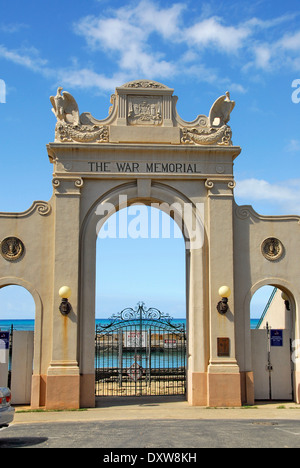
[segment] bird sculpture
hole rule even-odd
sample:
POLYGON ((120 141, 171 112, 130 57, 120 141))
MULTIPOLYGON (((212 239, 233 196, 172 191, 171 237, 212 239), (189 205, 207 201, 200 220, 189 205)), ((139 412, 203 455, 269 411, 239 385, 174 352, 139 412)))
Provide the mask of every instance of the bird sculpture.
POLYGON ((217 99, 213 105, 210 111, 209 116, 209 123, 211 127, 220 127, 227 124, 230 119, 230 115, 235 106, 235 101, 231 101, 230 94, 227 90, 225 97, 224 95, 217 99))
POLYGON ((50 99, 53 107, 52 110, 58 120, 75 126, 80 124, 80 119, 78 106, 76 101, 73 96, 69 93, 65 91, 62 93, 63 87, 58 87, 56 96, 51 96, 50 99))

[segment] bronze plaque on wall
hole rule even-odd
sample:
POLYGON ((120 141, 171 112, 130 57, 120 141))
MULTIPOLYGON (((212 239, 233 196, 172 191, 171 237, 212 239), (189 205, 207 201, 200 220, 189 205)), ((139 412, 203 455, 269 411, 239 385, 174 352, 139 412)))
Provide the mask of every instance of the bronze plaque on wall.
POLYGON ((225 357, 223 356, 229 357, 230 355, 230 339, 228 338, 222 338, 218 337, 217 340, 217 347, 218 357, 225 357))

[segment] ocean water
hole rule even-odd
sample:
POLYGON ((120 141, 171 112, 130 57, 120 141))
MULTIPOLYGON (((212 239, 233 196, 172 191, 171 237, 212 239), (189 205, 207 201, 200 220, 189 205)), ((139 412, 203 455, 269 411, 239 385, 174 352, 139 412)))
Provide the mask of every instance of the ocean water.
MULTIPOLYGON (((19 319, 17 320, 0 320, 0 331, 9 331, 13 325, 13 330, 23 331, 34 331, 35 321, 30 319, 24 320, 19 319)), ((109 319, 96 319, 95 324, 104 325, 109 324, 109 319)), ((255 329, 260 319, 250 319, 250 325, 251 329, 255 329)), ((186 324, 186 319, 174 319, 173 322, 176 325, 181 324, 186 324)))
POLYGON ((10 331, 12 326, 14 330, 23 331, 34 331, 35 320, 25 319, 12 319, 10 320, 0 320, 0 330, 3 331, 10 331))
MULTIPOLYGON (((13 326, 13 330, 22 331, 34 331, 35 321, 33 320, 22 320, 0 320, 0 331, 10 331, 13 326)), ((118 356, 110 353, 109 357, 103 357, 101 363, 97 357, 95 357, 95 368, 100 367, 118 367, 119 363, 118 356)), ((173 358, 171 363, 169 362, 169 358, 167 355, 167 365, 173 367, 183 366, 184 362, 181 360, 185 358, 179 354, 177 357, 177 355, 173 358)), ((159 354, 152 357, 152 365, 158 367, 164 367, 164 364, 162 360, 164 357, 159 354)), ((108 325, 111 321, 108 319, 96 319, 95 325, 108 325)), ((174 319, 173 322, 174 325, 178 325, 182 324, 186 325, 186 319, 174 319)), ((146 355, 142 354, 140 364, 146 367, 146 355)), ((256 320, 251 320, 251 329, 255 328, 259 320, 255 319, 256 320)), ((126 358, 130 357, 127 352, 126 358)), ((130 367, 129 363, 127 367, 130 367)), ((126 361, 124 365, 126 366, 126 361)))

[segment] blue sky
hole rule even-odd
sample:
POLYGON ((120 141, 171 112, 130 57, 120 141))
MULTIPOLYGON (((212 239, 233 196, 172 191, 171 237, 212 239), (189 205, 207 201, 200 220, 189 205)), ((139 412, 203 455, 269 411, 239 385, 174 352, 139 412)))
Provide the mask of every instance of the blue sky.
MULTIPOLYGON (((215 99, 229 90, 236 103, 230 122, 233 133, 233 143, 242 147, 242 152, 235 162, 236 200, 238 204, 250 204, 261 214, 300 214, 300 181, 299 168, 300 146, 300 105, 295 98, 300 98, 300 6, 298 0, 216 1, 135 0, 131 2, 100 0, 53 0, 49 2, 38 0, 0 0, 0 78, 6 85, 5 103, 0 101, 0 154, 2 165, 0 191, 0 211, 24 211, 36 200, 49 200, 52 193, 51 177, 52 167, 48 160, 45 145, 54 139, 55 119, 51 111, 49 96, 55 94, 59 84, 76 97, 81 112, 89 112, 100 120, 108 115, 110 96, 116 87, 130 80, 145 78, 159 81, 173 88, 179 97, 177 108, 182 119, 192 121, 199 114, 207 114, 215 99)), ((184 249, 177 238, 168 247, 163 243, 147 245, 148 258, 144 255, 142 260, 136 252, 137 264, 129 261, 138 243, 122 246, 122 251, 129 252, 123 263, 133 271, 127 274, 131 281, 120 280, 118 291, 105 290, 108 298, 117 297, 116 307, 121 307, 120 298, 124 297, 124 308, 136 299, 130 292, 134 270, 145 278, 144 286, 139 283, 140 299, 159 302, 151 305, 164 308, 172 315, 176 305, 184 303, 184 280, 178 286, 175 272, 182 269, 184 249), (162 265, 170 262, 175 257, 167 277, 162 265), (124 290, 129 291, 125 303, 124 290), (172 296, 172 305, 167 300, 172 296), (151 271, 149 278, 145 272, 151 271)), ((9 307, 8 300, 1 291, 2 312, 9 307)), ((28 305, 17 305, 18 310, 25 310, 28 305)))

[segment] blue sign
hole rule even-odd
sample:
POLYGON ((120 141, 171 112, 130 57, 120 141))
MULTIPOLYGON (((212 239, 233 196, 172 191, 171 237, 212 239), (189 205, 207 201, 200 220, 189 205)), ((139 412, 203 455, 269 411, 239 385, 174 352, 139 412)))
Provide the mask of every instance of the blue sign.
POLYGON ((1 332, 0 330, 0 348, 3 349, 9 349, 9 332, 1 332))
POLYGON ((283 331, 281 330, 271 330, 271 334, 270 336, 271 342, 271 346, 276 347, 282 347, 283 345, 283 331))

